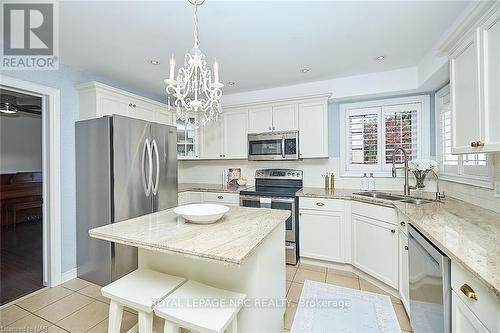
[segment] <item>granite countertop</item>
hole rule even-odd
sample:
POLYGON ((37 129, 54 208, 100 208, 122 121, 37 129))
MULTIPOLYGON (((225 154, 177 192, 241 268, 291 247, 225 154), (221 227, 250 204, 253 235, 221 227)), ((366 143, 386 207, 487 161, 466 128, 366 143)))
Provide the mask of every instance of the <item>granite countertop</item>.
MULTIPOLYGON (((480 280, 500 298, 500 214, 484 208, 453 198, 447 198, 440 202, 433 202, 419 205, 359 196, 354 193, 361 191, 356 189, 336 189, 332 191, 321 188, 306 188, 297 192, 297 196, 319 198, 352 200, 372 203, 395 208, 407 216, 412 224, 437 247, 454 261, 460 264, 480 280)), ((435 193, 424 193, 423 198, 432 199, 435 193)), ((383 191, 390 194, 404 195, 399 191, 383 191)))
POLYGON ((178 193, 190 191, 201 192, 210 192, 233 193, 238 193, 242 190, 249 188, 249 186, 228 187, 221 184, 214 184, 192 183, 178 183, 178 193))
POLYGON ((218 222, 211 224, 195 224, 179 221, 171 209, 88 230, 91 237, 150 250, 176 254, 235 265, 240 265, 244 259, 252 253, 276 227, 283 224, 285 220, 289 218, 290 212, 282 210, 240 207, 231 207, 228 213, 218 222))

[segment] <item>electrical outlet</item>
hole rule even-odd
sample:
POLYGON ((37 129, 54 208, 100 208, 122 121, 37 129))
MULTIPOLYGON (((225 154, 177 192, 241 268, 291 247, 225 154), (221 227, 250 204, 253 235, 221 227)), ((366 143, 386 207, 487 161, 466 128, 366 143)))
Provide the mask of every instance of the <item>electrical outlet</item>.
POLYGON ((495 197, 500 198, 500 181, 495 181, 494 185, 495 191, 494 189, 495 195, 495 197))

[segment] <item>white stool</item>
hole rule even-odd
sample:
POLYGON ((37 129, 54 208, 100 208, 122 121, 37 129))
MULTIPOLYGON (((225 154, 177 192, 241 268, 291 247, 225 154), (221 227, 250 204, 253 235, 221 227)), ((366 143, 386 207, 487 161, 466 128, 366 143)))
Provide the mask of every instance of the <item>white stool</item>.
POLYGON ((165 320, 164 333, 178 333, 180 327, 196 332, 211 333, 220 333, 229 328, 232 333, 237 333, 237 315, 242 306, 247 295, 215 288, 195 281, 189 280, 164 299, 164 300, 155 306, 155 314, 165 320), (214 303, 215 302, 220 302, 220 304, 214 303))
MULTIPOLYGON (((185 281, 186 279, 144 269, 139 269, 115 281, 101 289, 102 295, 110 299, 108 326, 108 333, 119 333, 121 324, 124 306, 128 307, 138 312, 138 330, 141 333, 151 333, 153 326, 153 313, 154 305, 169 294, 185 281)), ((130 331, 137 331, 135 326, 130 331)))

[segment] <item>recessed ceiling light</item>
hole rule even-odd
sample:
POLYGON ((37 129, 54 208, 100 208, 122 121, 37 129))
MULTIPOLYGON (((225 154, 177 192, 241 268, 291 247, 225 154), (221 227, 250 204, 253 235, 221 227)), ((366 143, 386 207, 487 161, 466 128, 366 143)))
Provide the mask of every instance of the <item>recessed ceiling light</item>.
POLYGON ((227 84, 230 85, 234 85, 237 84, 233 81, 228 81, 227 84))
POLYGON ((310 71, 310 69, 308 68, 302 68, 304 69, 300 69, 301 74, 302 73, 306 73, 310 71))
POLYGON ((161 63, 157 60, 156 60, 152 59, 154 60, 149 60, 149 63, 153 65, 158 65, 161 63))
POLYGON ((381 55, 382 56, 378 56, 377 55, 376 60, 381 60, 385 59, 385 56, 381 55))

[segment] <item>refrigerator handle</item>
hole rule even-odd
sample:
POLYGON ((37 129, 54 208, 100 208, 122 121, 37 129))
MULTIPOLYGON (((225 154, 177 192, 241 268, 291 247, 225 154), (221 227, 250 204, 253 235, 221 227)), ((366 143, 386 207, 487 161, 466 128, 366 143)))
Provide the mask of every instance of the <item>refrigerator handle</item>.
POLYGON ((146 196, 149 196, 151 192, 152 180, 152 155, 150 142, 148 138, 146 138, 144 143, 142 155, 142 175, 141 175, 143 187, 145 192, 146 196), (146 166, 145 153, 147 152, 148 159, 149 165, 148 175, 146 175, 146 166))
POLYGON ((158 191, 159 184, 160 168, 160 164, 158 148, 155 138, 152 141, 152 151, 153 149, 155 153, 156 165, 156 180, 154 184, 153 185, 153 190, 152 188, 153 194, 154 195, 156 195, 158 191))

